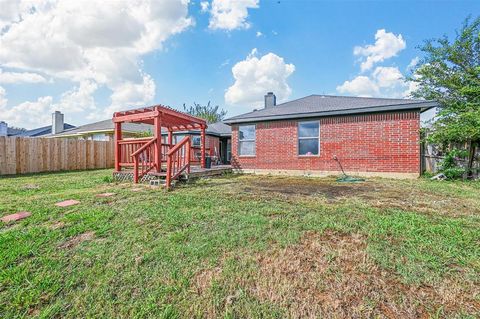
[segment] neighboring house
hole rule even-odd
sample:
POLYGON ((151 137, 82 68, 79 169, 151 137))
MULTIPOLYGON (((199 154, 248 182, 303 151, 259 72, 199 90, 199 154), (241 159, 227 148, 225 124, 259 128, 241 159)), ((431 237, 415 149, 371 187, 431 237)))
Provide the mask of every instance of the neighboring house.
MULTIPOLYGON (((57 134, 53 134, 48 137, 63 138, 76 138, 86 140, 106 141, 113 140, 114 125, 111 119, 105 120, 87 124, 70 129, 57 134)), ((122 128, 122 133, 125 138, 134 137, 138 137, 138 136, 151 133, 153 129, 152 125, 145 124, 125 123, 122 128)))
MULTIPOLYGON (((26 131, 25 129, 17 128, 7 127, 7 136, 15 136, 20 134, 26 131)), ((1 133, 0 136, 2 136, 1 133)))
POLYGON ((0 121, 0 136, 13 136, 21 133, 25 131, 24 129, 8 127, 8 125, 6 122, 2 121, 0 121))
MULTIPOLYGON (((223 164, 227 164, 230 163, 231 155, 231 127, 222 122, 208 124, 206 131, 206 144, 207 154, 213 157, 223 164)), ((200 131, 196 130, 191 130, 185 131, 174 132, 173 137, 173 144, 175 144, 185 137, 186 135, 190 135, 192 143, 192 148, 196 159, 200 160, 201 151, 200 146, 201 144, 200 131)), ((163 143, 167 142, 167 131, 162 131, 163 143)))
POLYGON ((237 169, 245 172, 326 175, 339 172, 339 167, 333 157, 338 156, 346 172, 360 175, 410 178, 420 176, 420 113, 437 106, 437 102, 420 100, 350 97, 319 95, 313 95, 277 105, 275 95, 270 92, 265 97, 265 108, 227 119, 224 122, 232 126, 232 165, 237 169))
MULTIPOLYGON (((75 128, 75 126, 64 122, 64 116, 60 111, 55 111, 52 115, 52 125, 42 127, 29 130, 17 130, 8 128, 8 136, 25 137, 45 137, 53 132, 59 133, 63 131, 63 130, 75 128)), ((0 126, 2 126, 1 122, 0 126)))

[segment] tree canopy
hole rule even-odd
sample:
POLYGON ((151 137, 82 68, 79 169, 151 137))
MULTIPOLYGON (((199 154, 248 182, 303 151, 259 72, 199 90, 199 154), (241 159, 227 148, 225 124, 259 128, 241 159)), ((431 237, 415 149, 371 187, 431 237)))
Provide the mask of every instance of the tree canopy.
POLYGON ((460 29, 456 32, 455 37, 452 41, 446 36, 438 39, 428 40, 419 49, 426 55, 414 70, 410 79, 416 83, 417 87, 411 96, 438 101, 442 106, 433 121, 428 136, 429 141, 442 145, 450 145, 454 143, 466 143, 469 153, 469 168, 470 170, 476 146, 480 143, 480 16, 475 19, 467 18, 460 29))
POLYGON ((194 116, 205 119, 209 123, 214 123, 223 120, 227 113, 228 112, 222 109, 217 105, 212 107, 210 100, 206 105, 202 105, 194 102, 194 105, 187 107, 184 103, 183 106, 185 112, 194 116))

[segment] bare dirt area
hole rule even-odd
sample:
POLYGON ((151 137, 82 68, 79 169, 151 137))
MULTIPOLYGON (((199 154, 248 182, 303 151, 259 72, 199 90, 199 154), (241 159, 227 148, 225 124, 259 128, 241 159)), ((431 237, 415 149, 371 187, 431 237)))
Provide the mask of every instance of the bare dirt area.
POLYGON ((323 179, 289 178, 270 178, 266 179, 261 179, 251 180, 245 188, 244 191, 249 192, 254 192, 256 191, 274 193, 286 195, 320 195, 324 196, 328 199, 333 199, 349 195, 353 195, 371 192, 372 190, 372 185, 365 183, 356 183, 348 184, 336 183, 330 179, 323 179))
POLYGON ((249 178, 243 185, 242 192, 252 195, 265 197, 273 196, 280 196, 284 198, 297 197, 325 199, 327 203, 336 203, 347 200, 351 201, 358 200, 362 201, 373 207, 384 209, 400 209, 437 215, 458 216, 480 215, 480 206, 479 201, 474 199, 454 197, 424 189, 415 182, 384 179, 368 179, 364 182, 348 183, 337 183, 334 178, 306 178, 284 177, 270 177, 262 179, 249 178))

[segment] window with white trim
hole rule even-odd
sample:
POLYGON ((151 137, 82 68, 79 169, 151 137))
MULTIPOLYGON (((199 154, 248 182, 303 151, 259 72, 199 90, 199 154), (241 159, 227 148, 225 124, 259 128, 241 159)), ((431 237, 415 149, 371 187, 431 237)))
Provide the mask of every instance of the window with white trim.
POLYGON ((319 125, 319 121, 306 121, 304 122, 298 122, 298 154, 302 156, 310 156, 319 155, 320 144, 319 137, 320 129, 319 125))
POLYGON ((254 156, 256 147, 255 143, 256 137, 256 130, 255 125, 240 125, 239 127, 238 140, 239 144, 238 145, 238 152, 240 156, 254 156))

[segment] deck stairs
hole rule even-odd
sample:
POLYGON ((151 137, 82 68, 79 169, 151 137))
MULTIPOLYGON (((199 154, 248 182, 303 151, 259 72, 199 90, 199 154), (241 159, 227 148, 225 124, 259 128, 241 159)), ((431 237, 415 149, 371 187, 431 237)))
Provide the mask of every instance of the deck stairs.
MULTIPOLYGON (((232 172, 232 167, 229 165, 220 165, 204 169, 196 166, 192 166, 190 172, 185 171, 180 174, 176 179, 171 180, 171 187, 174 187, 178 182, 183 181, 187 181, 191 179, 198 178, 214 176, 232 172)), ((139 182, 153 186, 162 187, 166 187, 166 178, 167 174, 165 170, 162 169, 162 172, 157 172, 151 171, 147 173, 140 178, 139 182)), ((113 173, 114 179, 121 182, 133 182, 134 170, 123 170, 122 171, 113 173)))

